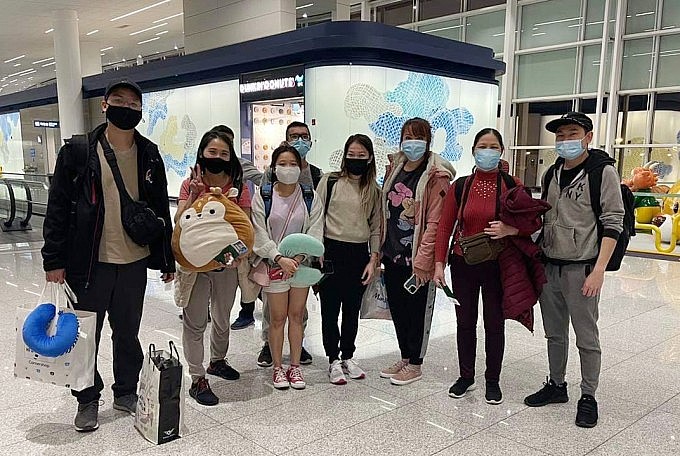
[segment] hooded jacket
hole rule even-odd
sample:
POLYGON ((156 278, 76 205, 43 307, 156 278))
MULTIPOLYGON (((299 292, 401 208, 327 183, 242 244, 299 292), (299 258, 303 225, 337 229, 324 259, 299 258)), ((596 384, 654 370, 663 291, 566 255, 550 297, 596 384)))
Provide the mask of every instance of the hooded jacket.
POLYGON ((554 264, 572 264, 576 263, 595 264, 599 253, 599 243, 596 217, 591 203, 588 174, 602 168, 601 191, 600 199, 602 210, 600 219, 603 229, 603 236, 617 239, 623 229, 624 207, 621 194, 619 177, 614 165, 615 161, 605 152, 597 149, 590 149, 582 171, 562 191, 560 187, 560 177, 565 160, 558 158, 554 167, 554 172, 547 172, 543 179, 543 188, 548 188, 548 192, 543 197, 552 207, 545 215, 540 245, 548 262, 554 264))
MULTIPOLYGON (((43 227, 44 245, 42 251, 44 271, 65 268, 66 277, 70 284, 79 283, 86 286, 92 281, 93 267, 99 256, 99 249, 104 221, 104 210, 100 160, 97 151, 98 139, 108 125, 104 123, 89 134, 86 156, 81 156, 76 148, 66 144, 59 152, 49 192, 47 209, 43 227)), ((145 201, 158 217, 163 219, 165 226, 164 234, 149 246, 148 268, 167 273, 175 271, 175 263, 171 248, 172 225, 170 216, 165 167, 156 144, 134 131, 134 140, 137 146, 137 170, 140 201, 145 201)))
MULTIPOLYGON (((414 197, 415 201, 415 222, 412 251, 413 267, 433 274, 434 268, 435 246, 436 236, 445 196, 456 173, 454 167, 446 160, 434 152, 430 152, 427 162, 426 168, 417 184, 414 197)), ((394 183, 395 179, 408 160, 403 152, 399 152, 388 157, 390 162, 385 177, 383 187, 383 208, 384 214, 381 235, 381 245, 385 244, 388 220, 390 216, 389 207, 387 202, 388 194, 394 183)))
MULTIPOLYGON (((527 236, 520 236, 505 237, 505 247, 498 258, 500 268, 503 293, 502 307, 505 318, 516 320, 532 332, 534 320, 533 309, 542 291, 543 285, 547 282, 542 257, 541 249, 527 236)), ((546 201, 533 199, 526 191, 523 186, 517 186, 501 194, 500 212, 499 217, 502 222, 516 228, 522 233, 533 233, 541 228, 541 216, 551 208, 546 201)))

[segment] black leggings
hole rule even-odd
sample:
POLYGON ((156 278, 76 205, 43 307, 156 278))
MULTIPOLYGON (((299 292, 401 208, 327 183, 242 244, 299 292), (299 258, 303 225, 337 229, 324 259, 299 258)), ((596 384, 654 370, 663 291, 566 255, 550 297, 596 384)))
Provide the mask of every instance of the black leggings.
POLYGON ((421 286, 416 293, 412 295, 404 288, 404 284, 413 274, 411 267, 394 264, 391 260, 384 258, 385 269, 384 278, 390 310, 401 354, 402 359, 408 359, 411 365, 421 365, 426 352, 431 324, 434 304, 433 298, 429 299, 429 284, 421 286))
POLYGON ((352 243, 337 241, 326 238, 324 241, 325 249, 324 259, 332 261, 335 273, 326 277, 319 286, 320 290, 323 346, 330 362, 340 359, 351 359, 354 354, 362 297, 367 286, 361 285, 361 277, 369 259, 368 247, 367 243, 352 243), (338 326, 338 319, 342 308, 342 321, 340 330, 338 326))

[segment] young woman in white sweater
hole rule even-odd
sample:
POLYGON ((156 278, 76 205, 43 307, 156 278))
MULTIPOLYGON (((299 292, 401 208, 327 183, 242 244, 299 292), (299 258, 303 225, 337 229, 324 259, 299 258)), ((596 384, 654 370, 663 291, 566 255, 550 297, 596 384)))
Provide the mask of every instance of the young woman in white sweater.
POLYGON ((321 241, 323 234, 323 204, 315 195, 309 211, 305 202, 302 188, 299 179, 302 162, 301 156, 294 147, 283 145, 274 150, 271 163, 272 175, 271 207, 268 216, 265 212, 265 203, 261 193, 256 194, 252 203, 252 220, 255 230, 254 253, 274 267, 280 268, 284 274, 281 278, 271 280, 270 286, 264 288, 270 311, 269 343, 273 361, 273 385, 278 389, 294 388, 302 390, 306 386, 300 367, 303 333, 303 319, 309 287, 299 288, 292 286, 289 279, 293 276, 299 267, 301 258, 287 258, 280 253, 278 247, 282 239, 292 233, 305 233, 321 241), (290 366, 286 371, 282 364, 282 354, 286 321, 288 321, 288 335, 290 346, 290 366))

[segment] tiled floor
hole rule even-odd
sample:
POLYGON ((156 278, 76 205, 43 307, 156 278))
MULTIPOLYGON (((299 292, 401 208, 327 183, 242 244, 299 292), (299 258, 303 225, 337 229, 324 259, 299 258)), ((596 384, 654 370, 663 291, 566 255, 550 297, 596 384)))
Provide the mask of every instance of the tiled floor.
MULTIPOLYGON (((107 328, 100 354, 100 366, 106 385, 98 432, 80 435, 71 429, 76 404, 67 390, 13 378, 15 338, 13 314, 17 305, 34 302, 43 285, 39 244, 24 243, 0 247, 0 308, 7 318, 0 320, 2 339, 0 346, 0 455, 70 455, 174 454, 267 455, 271 454, 332 455, 461 455, 680 455, 680 293, 680 264, 635 258, 626 259, 623 270, 608 276, 600 311, 603 369, 598 395, 601 415, 599 426, 589 430, 573 426, 578 393, 579 363, 573 340, 568 372, 570 403, 531 410, 522 404, 523 397, 540 387, 546 373, 547 359, 539 310, 534 335, 512 321, 507 324, 507 347, 502 382, 505 401, 500 407, 485 404, 482 387, 461 401, 449 398, 446 391, 458 374, 455 344, 455 318, 452 304, 442 297, 438 299, 423 380, 406 387, 395 387, 378 377, 378 369, 396 360, 396 342, 390 321, 361 321, 356 358, 368 372, 368 378, 338 388, 328 384, 321 342, 319 304, 313 296, 309 301, 310 320, 305 344, 314 356, 314 364, 304 369, 309 387, 303 391, 276 392, 270 384, 270 370, 256 367, 255 361, 261 344, 259 326, 232 333, 229 361, 243 374, 237 383, 210 379, 221 404, 211 408, 199 406, 187 397, 184 438, 158 447, 146 442, 133 428, 133 418, 111 409, 111 346, 107 328)), ((141 335, 142 344, 181 343, 181 326, 170 288, 161 284, 151 271, 141 335)), ((483 334, 480 327, 478 381, 483 382, 483 334)))

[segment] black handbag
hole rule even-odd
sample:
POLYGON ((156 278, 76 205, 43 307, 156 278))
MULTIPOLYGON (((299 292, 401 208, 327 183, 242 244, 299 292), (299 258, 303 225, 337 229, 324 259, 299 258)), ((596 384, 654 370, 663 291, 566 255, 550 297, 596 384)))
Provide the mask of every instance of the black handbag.
POLYGON ((114 180, 120 196, 121 216, 122 225, 125 231, 135 243, 141 246, 146 246, 156 240, 164 233, 165 223, 163 219, 157 216, 151 208, 143 201, 136 201, 132 199, 127 191, 114 153, 103 132, 99 139, 101 145, 103 149, 105 158, 111 169, 114 180))

